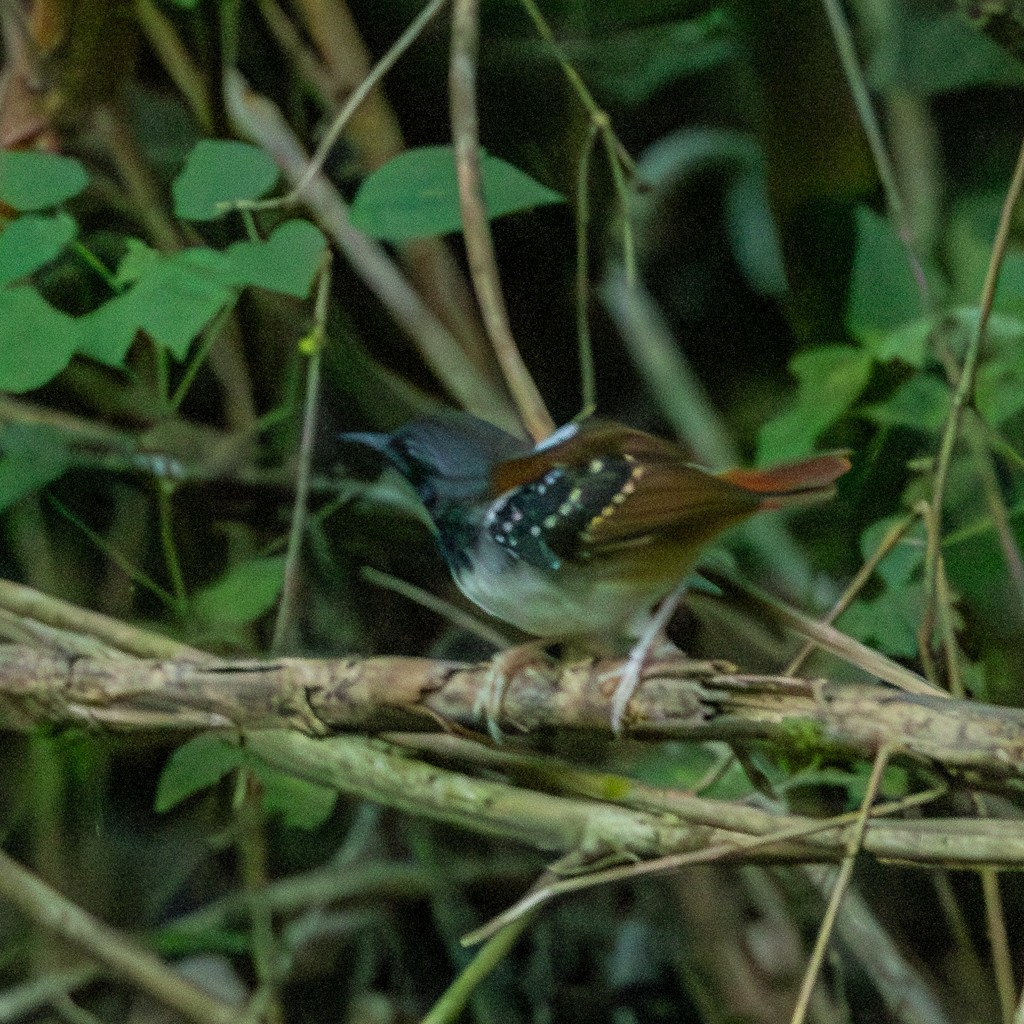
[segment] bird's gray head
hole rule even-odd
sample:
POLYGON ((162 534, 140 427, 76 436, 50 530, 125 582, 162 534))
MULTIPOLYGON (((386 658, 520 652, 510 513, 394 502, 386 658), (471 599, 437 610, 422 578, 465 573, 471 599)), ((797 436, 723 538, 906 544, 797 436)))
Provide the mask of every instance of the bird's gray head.
POLYGON ((413 421, 392 433, 352 433, 340 435, 343 442, 366 445, 381 453, 412 485, 432 518, 436 521, 445 515, 453 506, 485 496, 489 490, 491 469, 499 462, 529 454, 532 445, 483 420, 465 413, 450 412, 413 421))

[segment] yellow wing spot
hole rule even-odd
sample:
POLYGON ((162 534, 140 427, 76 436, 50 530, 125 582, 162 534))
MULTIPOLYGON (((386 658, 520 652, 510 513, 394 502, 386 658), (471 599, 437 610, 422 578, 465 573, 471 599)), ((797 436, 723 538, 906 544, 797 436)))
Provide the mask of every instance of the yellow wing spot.
POLYGON ((601 472, 604 468, 604 460, 595 457, 589 464, 588 468, 590 472, 595 474, 601 472))
POLYGON ((630 477, 602 510, 592 518, 582 533, 582 538, 586 541, 593 540, 593 532, 603 521, 607 519, 625 502, 626 498, 636 490, 636 483, 645 473, 644 467, 638 463, 634 457, 626 455, 625 459, 634 464, 630 477))

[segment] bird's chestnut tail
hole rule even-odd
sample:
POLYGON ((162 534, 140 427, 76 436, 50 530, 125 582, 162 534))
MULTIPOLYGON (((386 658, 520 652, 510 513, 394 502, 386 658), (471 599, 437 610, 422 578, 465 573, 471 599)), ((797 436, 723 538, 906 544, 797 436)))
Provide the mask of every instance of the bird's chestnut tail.
POLYGON ((852 467, 846 452, 835 452, 765 469, 733 469, 720 474, 721 478, 750 493, 764 495, 763 508, 769 509, 791 504, 828 498, 834 493, 835 482, 852 467))

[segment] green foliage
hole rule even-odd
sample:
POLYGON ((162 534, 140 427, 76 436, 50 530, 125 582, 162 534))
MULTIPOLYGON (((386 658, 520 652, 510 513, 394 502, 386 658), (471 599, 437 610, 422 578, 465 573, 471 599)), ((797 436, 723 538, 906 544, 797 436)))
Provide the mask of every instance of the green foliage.
MULTIPOLYGON (((854 408, 879 368, 891 365, 923 369, 928 361, 928 346, 941 320, 921 315, 923 282, 916 280, 906 251, 887 220, 862 205, 855 210, 856 245, 845 314, 845 327, 855 344, 822 345, 794 357, 789 366, 799 385, 794 402, 761 428, 757 456, 762 463, 801 455, 854 408)), ((949 407, 947 386, 935 377, 925 374, 907 379, 882 400, 865 406, 860 414, 882 425, 902 425, 928 432, 939 428, 949 407)), ((939 290, 936 280, 928 281, 933 293, 939 290)), ((961 322, 970 314, 964 311, 961 322)))
POLYGON ((869 379, 874 361, 870 353, 849 345, 821 346, 793 358, 790 369, 798 381, 798 392, 793 406, 765 424, 759 433, 758 461, 764 464, 798 458, 812 448, 817 438, 846 414, 863 391, 869 379))
POLYGON ((43 299, 33 287, 15 286, 0 290, 0 389, 17 393, 32 390, 43 385, 62 371, 79 348, 76 320, 57 310, 43 299))
POLYGON ((989 85, 1019 85, 1024 83, 1024 71, 1019 62, 982 34, 971 30, 965 18, 953 11, 932 11, 919 4, 893 4, 892 10, 896 16, 894 29, 877 49, 868 68, 869 81, 874 88, 881 91, 898 88, 922 95, 935 95, 974 86, 989 85))
POLYGON ((279 816, 284 827, 311 831, 321 826, 331 814, 338 799, 338 793, 335 789, 319 785, 275 769, 256 759, 252 759, 250 766, 263 785, 263 808, 268 815, 279 816))
POLYGON ((975 406, 981 417, 992 427, 1002 428, 1024 409, 1024 322, 1015 316, 995 315, 990 322, 977 375, 974 398, 975 406))
MULTIPOLYGON (((880 564, 877 573, 882 589, 875 597, 860 597, 837 621, 838 627, 852 636, 893 656, 913 658, 917 651, 917 629, 924 607, 924 593, 921 575, 924 557, 923 527, 919 526, 902 539, 880 564)), ((874 522, 864 533, 861 543, 862 557, 870 557, 877 548, 885 535, 897 522, 898 517, 893 516, 874 522)))
POLYGON ((0 150, 0 199, 18 211, 27 212, 41 210, 61 204, 82 192, 88 184, 88 174, 78 160, 45 152, 16 152, 0 150))
POLYGON ((7 285, 40 269, 58 256, 69 242, 77 236, 78 224, 68 213, 62 212, 52 216, 26 214, 9 224, 0 235, 0 285, 7 285))
POLYGON ((937 435, 946 421, 952 407, 952 397, 947 383, 932 373, 921 373, 915 375, 896 387, 885 400, 862 407, 860 414, 882 426, 897 427, 937 435))
POLYGON ((192 611, 204 621, 229 625, 244 625, 255 621, 273 607, 282 586, 285 563, 285 556, 250 559, 236 564, 216 582, 198 591, 192 599, 192 611))
POLYGON ((160 776, 154 806, 157 813, 166 813, 188 798, 213 786, 228 774, 243 764, 245 755, 242 747, 217 733, 211 732, 197 735, 183 744, 172 752, 160 776))
MULTIPOLYGON (((872 349, 893 331, 916 319, 922 312, 921 289, 912 272, 905 247, 898 238, 890 221, 864 206, 858 206, 855 212, 856 244, 846 315, 847 330, 866 347, 872 349)), ((914 363, 913 358, 904 361, 914 363)))
MULTIPOLYGON (((461 231, 462 226, 453 148, 449 146, 429 146, 404 152, 368 176, 362 183, 351 208, 350 215, 353 224, 372 237, 394 242, 461 231)), ((541 206, 564 202, 563 196, 541 184, 503 160, 483 153, 481 157, 482 188, 488 216, 493 219, 541 206)))
POLYGON ((572 60, 578 58, 591 80, 599 82, 602 94, 621 104, 637 105, 651 99, 656 93, 685 77, 709 71, 734 56, 736 49, 735 27, 726 10, 715 7, 696 17, 676 21, 668 20, 610 28, 587 41, 587 47, 568 45, 565 49, 572 60))
POLYGON ((275 186, 279 176, 278 168, 264 150, 235 140, 206 139, 199 142, 189 155, 184 168, 173 184, 172 191, 175 215, 184 220, 201 221, 217 219, 229 212, 232 204, 241 200, 254 200, 263 196, 275 186))
POLYGON ((191 797, 215 785, 233 771, 243 768, 253 771, 263 787, 263 806, 266 813, 280 817, 284 825, 290 828, 315 829, 323 823, 332 811, 337 797, 336 791, 283 773, 250 756, 239 743, 222 734, 211 732, 197 735, 179 747, 170 755, 159 780, 155 801, 155 810, 159 813, 166 813, 191 797))
POLYGON ((73 457, 58 431, 32 424, 9 423, 0 432, 0 512, 28 494, 59 478, 73 462, 73 457))
MULTIPOLYGON (((278 225, 266 240, 238 241, 221 250, 200 246, 163 254, 130 237, 124 240, 125 253, 111 278, 117 292, 90 312, 74 317, 50 304, 32 285, 17 283, 57 258, 78 232, 77 222, 63 210, 50 216, 23 215, 0 234, 0 356, 0 389, 13 392, 34 390, 56 377, 75 355, 86 356, 112 367, 120 367, 140 331, 179 361, 185 359, 195 338, 223 310, 234 304, 243 288, 258 287, 299 298, 306 297, 326 246, 321 232, 306 220, 291 220, 278 225)), ((251 147, 236 143, 201 143, 173 186, 181 204, 195 217, 212 212, 218 202, 260 194, 272 185, 277 171, 251 147)), ((71 194, 70 186, 84 180, 84 170, 74 161, 45 154, 32 154, 46 159, 33 162, 42 184, 31 205, 35 209, 71 194), (62 192, 54 184, 58 179, 66 184, 62 192), (37 168, 54 164, 46 173, 37 168)), ((18 178, 18 195, 29 189, 29 182, 18 178)))

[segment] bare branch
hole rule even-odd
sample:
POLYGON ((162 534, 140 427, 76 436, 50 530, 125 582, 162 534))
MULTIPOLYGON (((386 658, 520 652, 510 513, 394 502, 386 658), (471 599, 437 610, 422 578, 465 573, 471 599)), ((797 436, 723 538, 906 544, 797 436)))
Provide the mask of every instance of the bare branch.
MULTIPOLYGON (((0 727, 27 731, 42 724, 60 726, 89 724, 119 731, 162 729, 278 728, 316 737, 342 732, 420 732, 477 730, 474 706, 492 668, 487 664, 471 665, 417 658, 226 660, 155 660, 84 658, 12 646, 0 649, 0 727)), ((887 745, 901 754, 994 781, 1024 777, 1024 712, 975 702, 905 693, 880 684, 861 685, 738 673, 729 664, 676 658, 651 661, 629 708, 626 728, 633 738, 739 742, 766 740, 809 748, 842 749, 868 758, 887 745)), ((609 696, 624 663, 588 660, 565 665, 538 660, 511 677, 498 724, 507 733, 560 729, 610 734, 609 696)))

